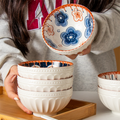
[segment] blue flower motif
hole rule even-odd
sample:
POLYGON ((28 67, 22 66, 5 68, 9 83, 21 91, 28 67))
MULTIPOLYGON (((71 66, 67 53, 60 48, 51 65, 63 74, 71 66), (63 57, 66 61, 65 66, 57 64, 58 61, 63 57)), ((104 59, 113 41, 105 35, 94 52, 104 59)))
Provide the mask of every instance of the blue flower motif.
POLYGON ((58 47, 51 41, 53 40, 50 40, 50 39, 46 37, 47 38, 45 38, 47 42, 51 47, 56 48, 58 47))
POLYGON ((61 12, 58 11, 54 14, 55 18, 55 24, 58 26, 62 26, 63 27, 67 26, 68 23, 67 19, 68 21, 68 16, 65 12, 64 14, 64 11, 59 11, 61 12))
POLYGON ((76 30, 72 27, 68 27, 66 30, 66 32, 62 32, 60 36, 62 40, 62 44, 66 46, 75 45, 79 42, 79 38, 81 37, 82 33, 78 30, 76 30))
POLYGON ((85 33, 85 37, 88 38, 89 38, 89 37, 91 34, 93 27, 93 21, 91 16, 90 15, 89 13, 85 18, 85 21, 84 21, 86 28, 85 33))

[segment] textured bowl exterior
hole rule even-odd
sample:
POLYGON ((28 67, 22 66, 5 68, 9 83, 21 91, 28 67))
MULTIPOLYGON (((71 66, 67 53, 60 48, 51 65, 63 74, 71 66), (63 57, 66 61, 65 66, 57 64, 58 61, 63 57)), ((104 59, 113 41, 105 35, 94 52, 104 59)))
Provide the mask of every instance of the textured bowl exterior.
POLYGON ((120 92, 111 91, 102 89, 98 87, 98 94, 101 101, 104 105, 114 113, 116 113, 120 115, 120 92))
POLYGON ((40 92, 53 92, 65 90, 71 88, 73 84, 73 77, 67 79, 55 80, 39 80, 29 79, 18 76, 17 79, 18 82, 18 86, 22 89, 31 91, 40 92))
POLYGON ((69 102, 71 98, 73 90, 71 89, 65 91, 55 92, 36 92, 26 91, 19 88, 18 89, 18 95, 23 105, 27 108, 33 112, 33 115, 37 114, 37 116, 42 114, 51 116, 51 115, 55 114, 66 106, 69 102))
MULTIPOLYGON (((43 80, 50 80, 59 79, 57 80, 61 79, 68 78, 74 75, 73 74, 74 67, 73 63, 65 61, 59 61, 64 63, 68 63, 71 65, 63 67, 46 68, 37 68, 22 66, 22 63, 18 64, 18 73, 21 77, 34 79, 43 80)), ((37 61, 27 61, 28 62, 23 62, 24 64, 29 62, 34 63, 37 61)), ((47 62, 50 60, 40 60, 42 61, 38 61, 39 62, 43 61, 47 62)), ((50 61, 52 61, 51 59, 50 61)))
POLYGON ((116 91, 120 92, 120 72, 116 72, 118 71, 114 72, 109 72, 103 73, 98 75, 98 86, 99 86, 103 89, 107 90, 116 91))
POLYGON ((79 52, 81 52, 90 45, 94 38, 96 34, 97 25, 96 27, 95 22, 95 21, 93 16, 90 10, 85 7, 81 5, 75 4, 67 4, 59 7, 52 11, 46 18, 43 24, 42 33, 44 41, 49 48, 54 52, 59 53, 57 54, 69 55, 76 54, 79 52))

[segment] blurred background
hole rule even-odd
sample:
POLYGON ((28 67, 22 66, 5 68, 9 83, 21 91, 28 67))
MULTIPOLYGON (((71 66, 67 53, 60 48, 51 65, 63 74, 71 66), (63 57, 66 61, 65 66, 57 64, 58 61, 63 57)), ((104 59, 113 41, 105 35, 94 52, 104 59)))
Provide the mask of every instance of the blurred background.
POLYGON ((117 70, 120 71, 120 47, 116 48, 114 50, 116 57, 117 66, 117 70))

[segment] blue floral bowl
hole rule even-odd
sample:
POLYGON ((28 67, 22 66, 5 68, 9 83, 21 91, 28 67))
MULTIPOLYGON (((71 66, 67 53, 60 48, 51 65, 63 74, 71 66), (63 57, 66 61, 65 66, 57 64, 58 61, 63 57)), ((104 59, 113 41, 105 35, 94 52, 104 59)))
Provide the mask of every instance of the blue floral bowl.
POLYGON ((50 49, 59 54, 69 55, 73 54, 77 54, 79 52, 83 52, 81 51, 88 47, 91 43, 94 38, 95 34, 95 21, 93 16, 91 12, 85 7, 81 5, 75 4, 67 4, 62 6, 61 6, 52 11, 46 18, 43 24, 42 31, 42 35, 45 42, 50 49))

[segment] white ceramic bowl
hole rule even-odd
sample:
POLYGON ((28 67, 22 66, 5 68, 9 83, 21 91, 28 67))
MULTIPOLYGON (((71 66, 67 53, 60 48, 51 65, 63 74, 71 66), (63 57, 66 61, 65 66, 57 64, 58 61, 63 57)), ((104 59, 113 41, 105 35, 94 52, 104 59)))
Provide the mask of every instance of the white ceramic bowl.
POLYGON ((81 52, 90 45, 94 38, 96 33, 95 21, 93 16, 89 9, 81 5, 75 4, 65 4, 67 5, 63 5, 53 10, 46 18, 43 24, 42 31, 42 33, 44 41, 49 48, 55 52, 59 54, 67 55, 76 54, 79 52, 81 52))
POLYGON ((98 86, 98 91, 99 97, 102 103, 109 109, 113 112, 113 113, 118 114, 120 115, 120 92, 113 91, 105 90, 99 87, 98 86))
POLYGON ((32 79, 45 80, 63 79, 68 78, 74 75, 73 74, 74 67, 73 63, 65 61, 51 60, 39 60, 37 61, 29 61, 23 62, 19 64, 18 65, 18 73, 21 77, 28 78, 32 79))
POLYGON ((54 80, 39 80, 29 79, 18 76, 17 78, 18 84, 18 86, 22 89, 31 91, 40 92, 55 92, 59 91, 66 90, 72 87, 73 83, 73 77, 67 78, 69 79, 54 80))
POLYGON ((112 72, 110 72, 102 73, 98 75, 98 85, 103 89, 115 91, 119 91, 120 93, 120 72, 116 71, 112 72))
POLYGON ((33 115, 40 117, 40 115, 46 115, 51 116, 55 115, 58 111, 62 110, 69 102, 71 98, 73 91, 73 89, 72 88, 64 91, 54 92, 34 92, 23 90, 19 88, 18 89, 18 95, 23 105, 27 108, 33 112, 33 115))

